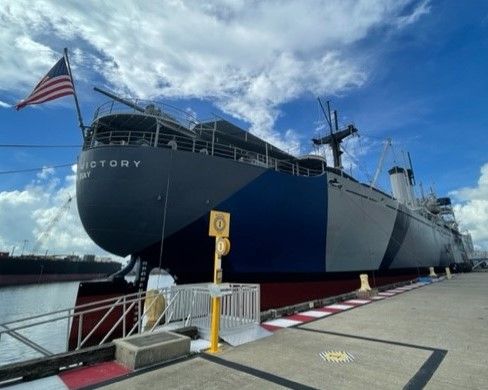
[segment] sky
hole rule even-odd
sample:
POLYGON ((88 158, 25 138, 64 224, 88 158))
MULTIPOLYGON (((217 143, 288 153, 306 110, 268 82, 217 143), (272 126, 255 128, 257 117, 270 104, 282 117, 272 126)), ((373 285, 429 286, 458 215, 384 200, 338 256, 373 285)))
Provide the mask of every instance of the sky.
MULTIPOLYGON (((0 8, 0 251, 30 252, 37 240, 75 190, 76 161, 82 143, 72 96, 17 111, 12 106, 26 96, 61 56, 67 46, 84 122, 89 125, 95 109, 108 99, 92 90, 96 85, 126 97, 154 100, 192 110, 200 120, 219 115, 294 154, 308 154, 313 150, 309 139, 325 134, 324 119, 317 103, 317 96, 329 101, 339 112, 339 125, 355 124, 361 135, 345 142, 344 169, 366 183, 373 178, 386 137, 392 139, 392 148, 388 148, 378 185, 390 193, 386 172, 392 165, 403 164, 406 151, 411 154, 417 182, 422 183, 424 191, 452 197, 460 228, 470 231, 478 248, 488 250, 488 77, 488 2, 482 1, 391 0, 263 1, 222 0, 202 2, 189 0, 99 2, 2 0, 0 8), (12 145, 45 145, 58 146, 38 148, 12 145), (40 170, 12 173, 35 168, 40 170)), ((40 244, 41 250, 59 254, 80 253, 106 254, 86 236, 77 213, 75 201, 40 244)))

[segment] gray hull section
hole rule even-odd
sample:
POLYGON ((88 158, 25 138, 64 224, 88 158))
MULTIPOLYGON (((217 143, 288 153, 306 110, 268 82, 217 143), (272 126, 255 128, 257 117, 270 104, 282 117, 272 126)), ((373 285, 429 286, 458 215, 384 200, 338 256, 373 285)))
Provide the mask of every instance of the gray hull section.
POLYGON ((391 199, 360 184, 330 172, 329 177, 329 188, 328 193, 329 201, 327 237, 327 271, 331 272, 361 270, 375 270, 379 268, 387 248, 391 236, 396 215, 396 211, 386 207, 384 203, 395 203, 391 199))
MULTIPOLYGON (((88 234, 99 246, 112 253, 123 256, 138 252, 177 232, 201 217, 237 191, 262 174, 264 169, 202 154, 182 152, 157 148, 105 146, 84 151, 80 156, 77 180, 77 199, 81 220, 88 234), (163 234, 163 218, 166 213, 166 221, 163 234)), ((187 243, 191 246, 191 236, 187 243)))
POLYGON ((369 187, 329 172, 329 196, 327 248, 327 272, 363 270, 414 268, 423 268, 431 266, 447 266, 452 263, 462 261, 461 251, 455 243, 453 235, 448 228, 439 226, 404 206, 394 199, 369 187))
POLYGON ((105 250, 121 256, 140 253, 159 259, 161 239, 170 240, 165 254, 172 270, 201 272, 194 264, 210 254, 212 244, 206 235, 204 224, 210 210, 221 206, 232 212, 233 249, 228 258, 228 269, 236 275, 254 274, 265 275, 319 275, 331 273, 447 266, 463 256, 452 233, 402 205, 387 195, 331 171, 315 177, 296 176, 228 159, 162 148, 110 145, 85 150, 80 156, 77 183, 77 199, 81 220, 89 236, 105 250))

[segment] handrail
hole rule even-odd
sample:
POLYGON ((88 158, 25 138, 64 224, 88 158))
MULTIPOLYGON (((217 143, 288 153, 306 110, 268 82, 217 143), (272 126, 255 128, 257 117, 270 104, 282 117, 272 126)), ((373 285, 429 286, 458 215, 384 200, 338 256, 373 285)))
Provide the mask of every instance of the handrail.
POLYGON ((206 154, 256 166, 298 176, 318 176, 323 174, 325 170, 325 165, 320 169, 314 169, 301 166, 299 160, 295 161, 286 160, 245 149, 240 148, 232 145, 215 142, 213 138, 210 140, 197 139, 174 134, 161 132, 157 134, 151 131, 113 130, 108 131, 96 132, 87 136, 83 148, 84 150, 98 147, 125 146, 151 147, 172 149, 175 150, 195 153, 206 154))
MULTIPOLYGON (((137 106, 144 106, 145 112, 141 115, 150 115, 163 120, 172 122, 172 123, 190 130, 198 123, 195 117, 190 113, 171 105, 144 99, 132 99, 131 102, 137 106)), ((141 112, 124 104, 124 103, 113 100, 109 100, 99 106, 94 112, 93 121, 94 121, 104 116, 120 113, 134 113, 141 114, 141 112)))
POLYGON ((10 329, 4 325, 2 326, 6 329, 7 329, 5 333, 16 339, 21 342, 30 347, 36 351, 44 355, 45 356, 49 356, 54 354, 37 343, 36 343, 31 340, 20 334, 15 330, 10 329))
MULTIPOLYGON (((137 329, 137 333, 143 333, 143 324, 147 314, 156 300, 146 305, 147 292, 137 292, 121 296, 110 298, 73 307, 10 321, 0 324, 0 337, 4 334, 9 335, 25 345, 46 356, 52 355, 53 353, 17 331, 63 320, 67 321, 66 339, 68 348, 71 335, 75 339, 76 343, 75 349, 79 349, 86 345, 98 330, 107 325, 107 321, 111 318, 110 328, 101 338, 100 344, 107 342, 117 328, 122 324, 122 337, 131 336, 137 329), (98 312, 101 314, 96 323, 90 325, 90 331, 84 336, 83 331, 84 321, 88 316, 98 312), (135 321, 131 328, 127 333, 126 324, 126 316, 132 313, 137 305, 135 321), (71 326, 78 320, 77 327, 71 326), (113 318, 114 313, 119 317, 113 318), (143 304, 145 309, 141 310, 143 304)), ((211 295, 207 284, 195 284, 191 285, 173 286, 157 289, 157 294, 163 295, 167 304, 155 323, 148 331, 153 332, 165 317, 164 324, 177 323, 187 326, 192 324, 205 331, 210 328, 210 307, 211 295)), ((221 305, 222 331, 235 329, 250 324, 256 324, 260 322, 259 300, 259 285, 237 284, 230 284, 232 294, 223 296, 221 305)))
MULTIPOLYGON (((20 319, 8 321, 1 324, 0 325, 8 325, 14 323, 33 320, 39 318, 49 316, 63 312, 75 309, 79 309, 91 306, 96 306, 97 309, 108 307, 106 306, 101 307, 97 306, 102 303, 115 302, 121 297, 117 296, 118 297, 104 299, 99 301, 82 304, 75 307, 60 309, 48 313, 44 313, 20 319)), ((146 294, 146 292, 137 292, 125 295, 124 297, 129 298, 137 296, 137 295, 146 294)), ((68 317, 65 316, 63 317, 59 317, 58 320, 63 319, 68 317)))

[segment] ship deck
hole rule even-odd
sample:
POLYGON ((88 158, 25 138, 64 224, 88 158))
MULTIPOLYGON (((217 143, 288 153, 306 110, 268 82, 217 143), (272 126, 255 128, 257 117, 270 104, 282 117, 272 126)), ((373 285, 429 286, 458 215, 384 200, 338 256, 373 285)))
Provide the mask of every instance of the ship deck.
POLYGON ((455 278, 398 293, 383 299, 361 304, 350 310, 337 310, 332 314, 305 322, 302 315, 295 316, 295 325, 283 328, 277 327, 272 336, 237 347, 226 347, 217 355, 198 354, 180 361, 122 375, 107 382, 95 385, 108 389, 183 388, 202 388, 227 389, 231 387, 254 388, 368 388, 488 388, 488 378, 485 365, 488 337, 486 333, 487 318, 488 272, 455 275, 455 278), (325 352, 344 352, 346 357, 341 363, 319 356, 325 352))

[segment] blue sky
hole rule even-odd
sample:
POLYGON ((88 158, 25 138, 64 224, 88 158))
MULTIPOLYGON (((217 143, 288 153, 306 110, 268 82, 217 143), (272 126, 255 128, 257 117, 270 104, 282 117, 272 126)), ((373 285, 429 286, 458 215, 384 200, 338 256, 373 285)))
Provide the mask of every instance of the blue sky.
MULTIPOLYGON (((303 154, 310 151, 310 138, 315 136, 322 120, 316 101, 317 95, 330 100, 339 111, 341 124, 352 121, 360 129, 361 137, 347 144, 346 168, 361 179, 366 180, 373 175, 385 137, 392 137, 395 151, 389 152, 384 171, 400 158, 402 149, 411 153, 417 178, 427 188, 432 184, 439 195, 452 194, 461 226, 470 229, 477 243, 488 249, 488 80, 488 3, 481 1, 369 1, 273 1, 256 3, 217 1, 203 5, 199 2, 165 2, 157 9, 152 2, 123 2, 116 8, 96 3, 73 4, 39 1, 31 8, 19 1, 8 1, 0 13, 0 144, 34 144, 79 145, 81 141, 72 96, 17 112, 9 106, 25 96, 61 55, 63 47, 68 47, 84 119, 88 125, 95 108, 107 99, 91 90, 93 86, 102 86, 127 96, 156 99, 195 111, 200 119, 216 113, 287 149, 303 154)), ((69 167, 50 171, 0 175, 0 220, 4 225, 6 216, 22 211, 15 219, 26 218, 26 226, 16 235, 0 227, 0 247, 14 245, 26 237, 31 241, 73 188, 73 171, 69 167), (43 193, 42 202, 28 196, 43 193), (29 200, 14 202, 24 196, 29 200)), ((75 163, 79 150, 75 147, 50 149, 2 148, 0 152, 0 172, 36 167, 75 163)), ((57 244, 60 251, 94 250, 85 236, 74 247, 66 236, 66 244, 57 244)), ((81 235, 75 213, 60 229, 81 235)), ((387 189, 385 175, 379 183, 387 189)))

